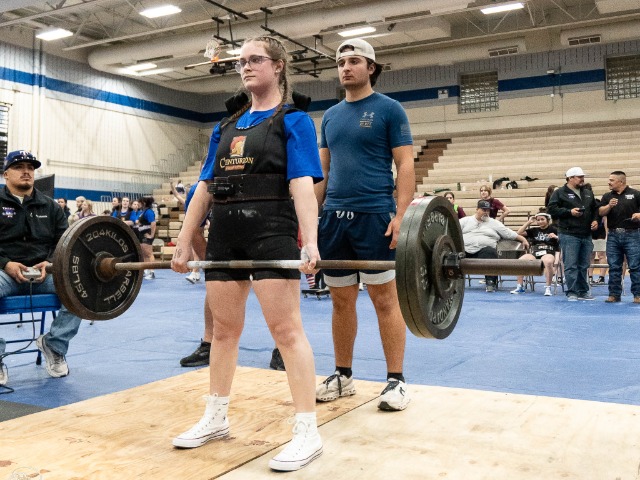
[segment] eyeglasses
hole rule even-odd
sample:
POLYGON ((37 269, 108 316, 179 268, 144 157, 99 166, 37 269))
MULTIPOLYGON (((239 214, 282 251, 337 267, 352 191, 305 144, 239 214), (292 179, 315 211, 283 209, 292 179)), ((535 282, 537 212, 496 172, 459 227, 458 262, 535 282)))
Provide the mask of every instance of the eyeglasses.
POLYGON ((234 64, 234 67, 237 73, 241 73, 241 71, 246 67, 247 63, 252 69, 262 64, 266 60, 275 60, 269 57, 258 55, 253 55, 247 60, 241 59, 234 64))

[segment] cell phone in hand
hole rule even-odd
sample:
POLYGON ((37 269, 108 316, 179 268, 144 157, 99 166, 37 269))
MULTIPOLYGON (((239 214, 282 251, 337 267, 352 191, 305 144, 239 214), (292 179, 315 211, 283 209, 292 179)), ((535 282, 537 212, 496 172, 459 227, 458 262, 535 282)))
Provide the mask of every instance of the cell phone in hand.
POLYGON ((584 212, 585 211, 585 207, 578 207, 578 209, 576 209, 580 212, 584 212))

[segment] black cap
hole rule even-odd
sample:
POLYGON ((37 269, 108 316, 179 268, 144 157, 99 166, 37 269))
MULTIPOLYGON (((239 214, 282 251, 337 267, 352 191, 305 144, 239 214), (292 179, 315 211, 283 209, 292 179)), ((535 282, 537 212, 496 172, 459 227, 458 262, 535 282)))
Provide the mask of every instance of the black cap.
POLYGON ((34 166, 35 170, 41 166, 41 162, 37 160, 35 156, 29 152, 22 150, 13 151, 8 154, 4 161, 3 171, 5 171, 13 165, 20 162, 26 162, 30 163, 34 166))
POLYGON ((491 205, 489 201, 485 200, 479 200, 477 204, 477 208, 482 209, 490 209, 491 207, 491 205))

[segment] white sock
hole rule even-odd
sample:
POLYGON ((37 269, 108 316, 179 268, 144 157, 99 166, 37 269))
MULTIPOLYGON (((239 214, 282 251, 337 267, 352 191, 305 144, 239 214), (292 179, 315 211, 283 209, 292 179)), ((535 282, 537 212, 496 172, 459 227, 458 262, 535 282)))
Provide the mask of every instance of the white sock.
POLYGON ((211 417, 215 416, 218 411, 221 410, 223 415, 219 420, 223 420, 227 415, 229 403, 229 397, 220 397, 214 394, 215 395, 206 395, 206 404, 205 415, 211 417))
POLYGON ((228 405, 229 403, 229 397, 221 397, 216 394, 211 394, 206 396, 207 400, 207 403, 212 402, 219 405, 228 405))
POLYGON ((317 431, 317 417, 316 412, 307 412, 303 413, 295 413, 295 421, 300 421, 304 423, 308 426, 308 432, 311 433, 317 431))

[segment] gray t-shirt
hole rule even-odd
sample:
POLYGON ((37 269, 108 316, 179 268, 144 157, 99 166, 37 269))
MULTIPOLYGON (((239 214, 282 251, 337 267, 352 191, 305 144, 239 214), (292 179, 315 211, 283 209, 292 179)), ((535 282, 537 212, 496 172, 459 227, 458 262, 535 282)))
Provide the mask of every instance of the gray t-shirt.
POLYGON ((475 216, 468 216, 459 220, 462 230, 465 251, 469 253, 475 253, 483 248, 488 247, 497 248, 497 244, 500 239, 515 240, 517 236, 516 232, 511 230, 495 219, 489 218, 479 222, 475 216))

